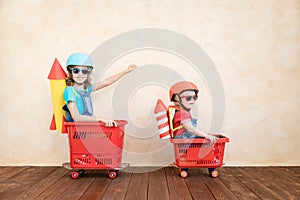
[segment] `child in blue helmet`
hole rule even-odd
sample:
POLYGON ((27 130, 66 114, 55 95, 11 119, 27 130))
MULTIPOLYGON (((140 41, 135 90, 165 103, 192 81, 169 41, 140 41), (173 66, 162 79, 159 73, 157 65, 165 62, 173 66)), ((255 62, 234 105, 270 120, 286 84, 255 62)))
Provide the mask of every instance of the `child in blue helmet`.
POLYGON ((83 53, 75 53, 71 54, 67 60, 67 66, 68 76, 66 80, 67 87, 64 92, 64 99, 67 105, 63 107, 67 112, 66 120, 69 121, 95 121, 95 120, 104 122, 106 126, 115 126, 117 125, 115 121, 102 118, 95 118, 91 99, 91 92, 96 91, 103 88, 108 86, 117 81, 125 75, 130 72, 136 69, 137 65, 131 65, 125 70, 119 73, 105 79, 94 84, 91 84, 91 73, 93 69, 93 63, 90 57, 83 53))

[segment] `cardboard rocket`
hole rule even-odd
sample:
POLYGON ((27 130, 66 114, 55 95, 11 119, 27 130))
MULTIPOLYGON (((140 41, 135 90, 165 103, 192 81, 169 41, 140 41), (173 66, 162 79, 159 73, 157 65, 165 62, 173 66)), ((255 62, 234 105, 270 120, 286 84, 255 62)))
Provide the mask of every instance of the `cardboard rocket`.
POLYGON ((54 112, 50 127, 50 130, 57 130, 58 132, 65 133, 67 132, 65 126, 64 127, 65 117, 65 112, 62 108, 65 104, 63 95, 66 87, 66 82, 65 80, 67 76, 57 59, 55 59, 47 79, 50 79, 50 85, 51 89, 52 97, 53 108, 54 112))
POLYGON ((158 131, 160 139, 170 139, 170 131, 168 115, 168 110, 167 108, 161 100, 159 99, 156 104, 156 106, 154 110, 155 116, 156 114, 156 119, 158 127, 158 131))

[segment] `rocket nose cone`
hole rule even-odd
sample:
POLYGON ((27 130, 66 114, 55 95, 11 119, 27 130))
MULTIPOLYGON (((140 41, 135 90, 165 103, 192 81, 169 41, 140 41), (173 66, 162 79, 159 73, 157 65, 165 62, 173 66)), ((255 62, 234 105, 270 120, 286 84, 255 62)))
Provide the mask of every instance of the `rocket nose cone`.
POLYGON ((49 79, 53 80, 54 79, 58 80, 65 79, 67 76, 65 72, 61 66, 58 60, 55 57, 55 59, 49 74, 48 76, 48 80, 49 79))

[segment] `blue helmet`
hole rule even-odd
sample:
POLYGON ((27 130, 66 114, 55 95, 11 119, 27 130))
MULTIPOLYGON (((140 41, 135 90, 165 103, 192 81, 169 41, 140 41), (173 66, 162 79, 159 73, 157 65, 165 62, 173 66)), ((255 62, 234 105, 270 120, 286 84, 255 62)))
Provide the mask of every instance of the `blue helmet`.
POLYGON ((93 64, 92 60, 87 54, 81 53, 74 53, 70 55, 67 60, 66 65, 67 67, 71 65, 82 66, 87 66, 93 68, 93 64))

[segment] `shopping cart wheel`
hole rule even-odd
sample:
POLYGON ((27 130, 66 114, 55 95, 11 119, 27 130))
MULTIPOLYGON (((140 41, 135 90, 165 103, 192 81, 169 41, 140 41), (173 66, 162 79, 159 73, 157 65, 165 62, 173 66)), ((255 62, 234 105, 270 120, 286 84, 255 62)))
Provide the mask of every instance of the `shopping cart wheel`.
POLYGON ((188 172, 186 170, 182 170, 180 171, 180 175, 182 178, 186 178, 188 176, 188 172))
POLYGON ((210 173, 213 178, 219 177, 218 176, 218 171, 214 170, 210 173))
POLYGON ((113 179, 117 177, 117 172, 115 171, 109 171, 109 175, 108 173, 109 178, 113 179))
POLYGON ((71 175, 71 176, 73 179, 77 179, 79 176, 79 172, 75 171, 73 171, 71 175))
POLYGON ((208 171, 211 176, 215 178, 218 177, 218 171, 217 173, 216 168, 208 168, 208 171))

